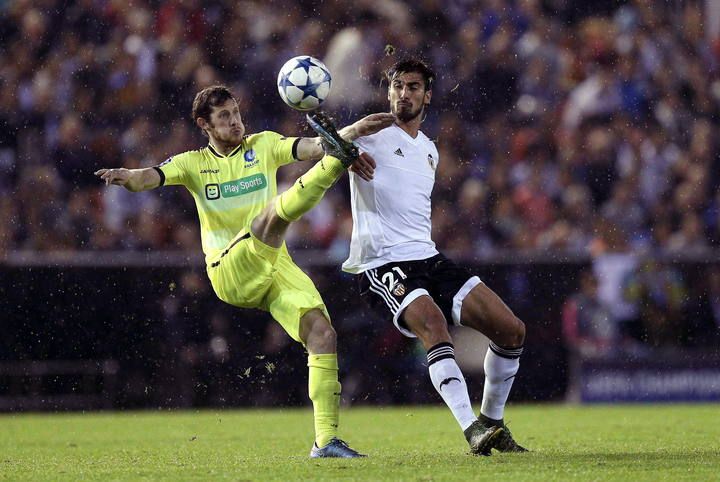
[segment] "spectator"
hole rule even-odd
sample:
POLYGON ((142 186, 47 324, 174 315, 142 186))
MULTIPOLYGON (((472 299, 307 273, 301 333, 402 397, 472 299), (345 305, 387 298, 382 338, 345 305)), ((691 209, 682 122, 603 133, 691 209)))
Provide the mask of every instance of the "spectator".
POLYGON ((610 312, 598 297, 598 282, 592 271, 587 270, 580 273, 580 291, 568 299, 563 306, 562 317, 563 335, 565 344, 571 352, 584 358, 606 356, 618 349, 619 336, 618 329, 610 312))
POLYGON ((633 275, 628 279, 626 287, 626 297, 639 306, 639 318, 642 329, 641 339, 652 347, 677 345, 683 334, 686 331, 684 313, 687 297, 685 284, 680 274, 677 270, 654 259, 650 258, 644 261, 633 275))

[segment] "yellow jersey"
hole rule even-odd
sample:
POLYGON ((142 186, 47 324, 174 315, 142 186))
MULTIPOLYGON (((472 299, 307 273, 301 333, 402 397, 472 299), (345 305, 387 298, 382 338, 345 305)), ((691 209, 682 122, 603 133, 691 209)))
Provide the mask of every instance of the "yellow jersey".
POLYGON ((249 232, 251 222, 267 205, 277 193, 276 174, 278 168, 295 161, 298 138, 286 137, 272 131, 265 131, 245 137, 240 145, 227 156, 220 154, 212 145, 173 156, 155 167, 161 178, 161 185, 183 185, 194 198, 200 222, 202 245, 207 263, 241 232, 249 232))

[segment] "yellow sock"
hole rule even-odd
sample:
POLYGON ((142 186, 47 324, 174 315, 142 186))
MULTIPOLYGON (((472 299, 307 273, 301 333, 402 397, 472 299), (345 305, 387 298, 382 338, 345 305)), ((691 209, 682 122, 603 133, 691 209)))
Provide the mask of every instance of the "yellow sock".
POLYGON ((315 440, 318 447, 323 447, 336 435, 339 421, 339 408, 341 385, 338 380, 338 367, 337 354, 310 354, 308 358, 309 376, 309 396, 313 404, 314 410, 315 440))
POLYGON ((319 203, 325 193, 339 178, 346 170, 337 158, 330 156, 325 156, 303 175, 286 191, 279 196, 276 201, 276 212, 283 219, 289 222, 295 221, 319 203))

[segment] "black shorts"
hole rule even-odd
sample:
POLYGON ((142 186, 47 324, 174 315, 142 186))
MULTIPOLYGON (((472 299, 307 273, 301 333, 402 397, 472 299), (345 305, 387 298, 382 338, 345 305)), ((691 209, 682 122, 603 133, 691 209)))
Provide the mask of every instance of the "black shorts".
POLYGON ((401 314, 410 303, 420 296, 429 295, 441 309, 448 323, 460 325, 460 310, 465 296, 482 281, 466 269, 458 265, 441 254, 424 260, 392 262, 377 268, 368 270, 358 276, 361 297, 383 318, 390 315, 396 327, 406 336, 415 337, 407 328, 401 318, 401 314))

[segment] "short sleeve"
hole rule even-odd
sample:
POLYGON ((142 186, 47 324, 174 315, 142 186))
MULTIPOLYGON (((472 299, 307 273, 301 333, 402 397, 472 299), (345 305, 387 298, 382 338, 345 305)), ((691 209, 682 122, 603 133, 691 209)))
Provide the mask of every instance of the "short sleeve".
POLYGON ((273 161, 276 167, 279 167, 297 161, 297 145, 300 140, 298 137, 287 137, 272 131, 265 131, 266 140, 270 145, 273 161))
POLYGON ((161 186, 166 185, 187 185, 187 178, 186 163, 187 153, 182 153, 171 157, 154 167, 157 170, 161 177, 161 186))

